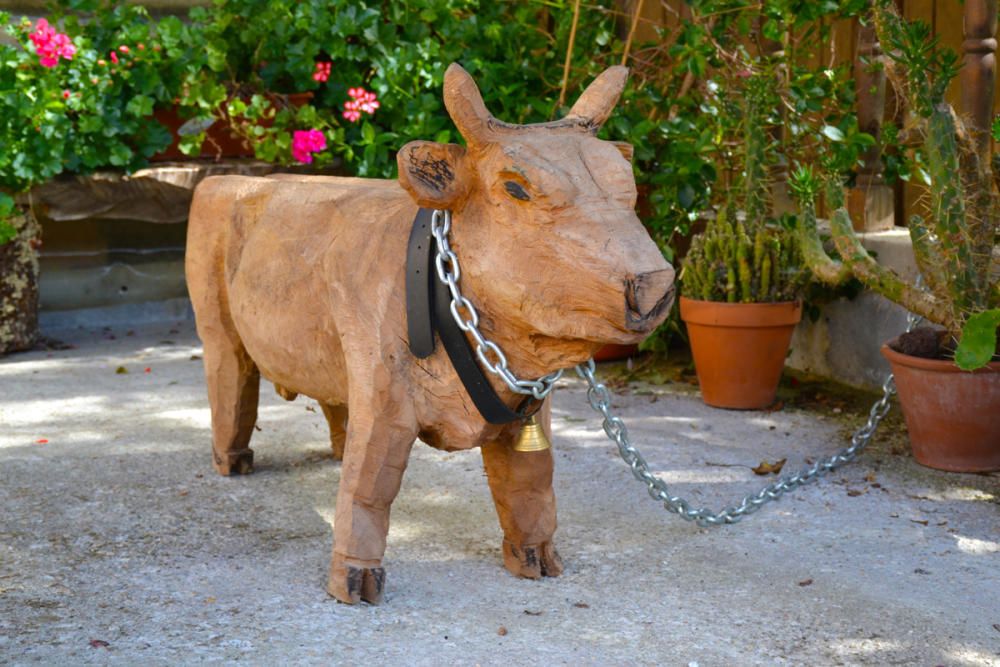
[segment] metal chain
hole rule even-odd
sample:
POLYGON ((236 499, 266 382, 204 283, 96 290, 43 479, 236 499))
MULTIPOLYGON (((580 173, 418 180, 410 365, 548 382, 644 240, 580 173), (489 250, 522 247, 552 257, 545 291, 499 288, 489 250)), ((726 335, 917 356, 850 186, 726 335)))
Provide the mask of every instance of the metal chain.
POLYGON ((506 357, 497 345, 485 337, 478 328, 479 316, 474 306, 461 292, 458 285, 461 274, 458 258, 451 249, 448 239, 451 223, 451 211, 435 210, 432 215, 431 230, 437 245, 435 264, 439 280, 449 288, 451 295, 450 311, 455 322, 461 330, 470 334, 474 340, 476 354, 481 364, 490 372, 500 377, 511 390, 519 394, 532 396, 538 400, 545 398, 552 390, 555 384, 562 376, 563 369, 534 380, 520 380, 510 371, 506 357), (461 309, 468 313, 468 319, 462 319, 461 309))
MULTIPOLYGON (((603 416, 603 428, 608 437, 616 443, 620 455, 630 467, 635 478, 646 485, 649 495, 655 500, 662 502, 666 510, 703 527, 737 523, 746 516, 757 511, 764 505, 801 486, 807 484, 857 458, 871 440, 879 424, 891 409, 890 398, 895 392, 894 378, 890 372, 882 386, 882 396, 872 406, 866 423, 852 435, 850 446, 829 457, 803 469, 797 473, 785 476, 754 494, 745 496, 738 505, 726 507, 716 513, 707 508, 694 508, 688 500, 671 494, 666 484, 652 474, 646 461, 630 441, 627 428, 623 420, 611 413, 611 395, 606 386, 595 379, 595 365, 593 359, 576 367, 576 371, 589 385, 587 396, 591 407, 603 416)), ((922 319, 910 313, 908 317, 906 332, 911 331, 922 319)))
MULTIPOLYGON (((652 473, 642 455, 630 442, 627 428, 623 420, 611 412, 611 394, 605 385, 595 379, 595 362, 591 359, 575 368, 577 372, 588 384, 587 399, 592 408, 603 416, 603 428, 608 437, 617 445, 620 456, 629 465, 635 478, 646 485, 650 497, 663 503, 665 509, 701 526, 714 526, 737 523, 766 504, 856 459, 870 442, 879 424, 891 409, 890 399, 895 392, 894 376, 890 373, 882 385, 882 396, 872 406, 866 423, 853 434, 850 446, 829 457, 766 486, 756 493, 746 496, 736 505, 714 512, 706 508, 694 508, 687 499, 671 495, 666 484, 652 473)), ((450 312, 458 327, 473 336, 477 356, 481 364, 492 373, 499 376, 512 391, 541 400, 549 394, 563 374, 563 369, 534 380, 520 380, 510 371, 506 357, 497 345, 485 337, 478 328, 479 316, 474 306, 461 292, 458 285, 461 274, 458 258, 451 249, 448 239, 451 225, 450 210, 434 210, 430 228, 438 246, 434 262, 439 280, 448 287, 451 294, 450 312), (468 319, 462 318, 460 310, 468 312, 468 319)), ((923 319, 910 313, 908 317, 906 331, 910 331, 923 319)))

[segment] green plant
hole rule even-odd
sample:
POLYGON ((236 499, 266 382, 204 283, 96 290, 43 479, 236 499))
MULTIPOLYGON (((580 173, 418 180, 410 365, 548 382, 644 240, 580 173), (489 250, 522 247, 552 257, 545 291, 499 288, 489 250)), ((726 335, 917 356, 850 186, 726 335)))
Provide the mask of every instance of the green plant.
POLYGON ((66 172, 85 173, 108 166, 130 170, 142 167, 150 156, 170 143, 169 133, 150 118, 154 107, 173 98, 181 82, 176 64, 166 57, 146 10, 130 4, 86 1, 62 3, 50 14, 51 24, 44 18, 34 23, 25 18, 16 20, 6 13, 0 13, 0 25, 13 41, 0 44, 0 163, 0 190, 8 193, 0 210, 0 239, 12 240, 12 226, 2 220, 16 212, 9 196, 66 172), (60 56, 49 53, 59 43, 60 56))
POLYGON ((909 229, 917 264, 927 286, 926 291, 882 266, 871 257, 854 234, 847 212, 841 207, 831 217, 831 233, 840 262, 828 258, 817 238, 814 226, 803 225, 800 230, 810 266, 818 277, 832 283, 852 274, 871 289, 932 322, 942 325, 954 340, 960 341, 954 359, 964 370, 986 365, 997 350, 997 326, 1000 322, 1000 285, 992 269, 1000 222, 1000 201, 994 186, 991 165, 980 158, 970 130, 943 97, 959 65, 956 54, 940 47, 926 24, 902 20, 891 1, 877 0, 874 5, 876 31, 894 65, 887 70, 904 94, 916 119, 907 132, 920 139, 920 159, 925 163, 932 220, 926 221, 917 214, 910 219, 909 229))
MULTIPOLYGON (((559 111, 553 103, 559 92, 559 82, 550 80, 569 36, 572 12, 565 2, 488 3, 477 0, 416 0, 404 3, 388 3, 375 0, 320 0, 308 4, 289 0, 217 0, 209 7, 192 9, 189 24, 172 18, 160 23, 169 52, 178 56, 198 50, 188 67, 180 98, 183 114, 207 122, 219 118, 250 141, 259 159, 288 163, 294 162, 291 153, 294 131, 317 130, 324 134, 328 148, 315 156, 319 164, 340 158, 348 172, 361 176, 394 177, 396 148, 413 139, 458 140, 439 95, 444 72, 450 62, 459 61, 477 78, 491 111, 512 122, 547 120, 559 111), (359 118, 344 117, 352 88, 374 93, 381 105, 374 114, 362 113, 359 118), (311 102, 298 108, 283 103, 281 93, 312 92, 311 102)), ((578 25, 578 44, 613 44, 614 17, 606 9, 585 12, 578 25)), ((589 80, 602 64, 580 59, 581 67, 572 71, 572 88, 589 80)), ((182 142, 182 150, 195 155, 205 135, 193 133, 182 142)))
POLYGON ((705 231, 694 238, 685 260, 681 281, 683 292, 689 299, 745 303, 789 301, 799 298, 807 274, 803 269, 796 239, 772 215, 771 189, 769 185, 769 168, 774 160, 773 141, 769 135, 767 119, 774 101, 775 79, 772 71, 748 76, 741 108, 743 140, 741 153, 743 157, 740 186, 719 209, 714 219, 707 223, 705 231), (737 208, 742 208, 743 219, 738 219, 737 208))
POLYGON ((0 186, 16 191, 64 172, 85 173, 101 167, 112 166, 132 170, 144 165, 149 157, 169 144, 170 137, 163 127, 149 119, 155 106, 171 100, 180 82, 174 65, 164 55, 146 11, 138 6, 107 2, 103 3, 69 3, 74 13, 51 15, 70 36, 76 53, 50 67, 42 65, 30 36, 37 27, 26 19, 15 21, 5 14, 0 15, 0 22, 17 43, 0 46, 0 137, 5 148, 0 155, 0 186))

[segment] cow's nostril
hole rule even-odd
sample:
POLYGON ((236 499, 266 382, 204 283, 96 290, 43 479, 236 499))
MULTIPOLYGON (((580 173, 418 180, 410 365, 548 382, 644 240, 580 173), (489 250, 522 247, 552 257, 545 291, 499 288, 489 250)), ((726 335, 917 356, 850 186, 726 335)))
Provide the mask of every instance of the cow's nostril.
POLYGON ((654 309, 673 286, 674 271, 670 268, 641 274, 626 280, 626 301, 629 309, 640 316, 644 316, 654 309))
POLYGON ((625 280, 626 322, 628 328, 639 331, 648 328, 649 323, 656 320, 672 302, 674 278, 674 272, 672 268, 659 270, 640 274, 625 280))

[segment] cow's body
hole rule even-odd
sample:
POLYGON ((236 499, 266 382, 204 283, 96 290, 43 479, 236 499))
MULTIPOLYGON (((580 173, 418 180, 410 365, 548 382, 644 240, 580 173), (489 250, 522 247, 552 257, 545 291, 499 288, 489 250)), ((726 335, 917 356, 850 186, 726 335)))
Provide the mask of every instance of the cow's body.
POLYGON ((411 356, 405 334, 405 258, 408 235, 418 207, 396 181, 329 177, 284 178, 212 177, 200 185, 190 216, 187 270, 190 275, 215 275, 218 282, 194 281, 189 288, 198 314, 198 332, 203 340, 237 339, 261 375, 288 393, 309 396, 328 406, 349 406, 348 384, 372 383, 389 398, 397 390, 406 394, 385 402, 400 411, 395 416, 429 444, 447 450, 474 448, 512 429, 482 421, 442 350, 423 360, 411 356), (475 419, 456 419, 454 415, 473 415, 475 419))
MULTIPOLYGON (((621 149, 593 137, 624 84, 622 70, 600 78, 573 108, 592 112, 521 133, 484 115, 477 92, 465 72, 453 65, 446 79, 446 101, 470 148, 414 141, 399 151, 400 181, 317 177, 219 177, 207 179, 197 188, 189 220, 186 271, 204 356, 212 419, 214 464, 222 475, 253 470, 249 442, 256 419, 259 375, 271 380, 286 399, 302 393, 319 401, 330 424, 334 453, 344 459, 335 518, 335 541, 328 591, 342 601, 380 600, 384 575, 381 567, 391 507, 415 438, 447 450, 480 447, 504 534, 504 563, 513 573, 526 577, 555 576, 562 568, 551 540, 556 527, 551 452, 516 452, 511 448, 521 424, 490 425, 478 413, 440 344, 427 359, 416 359, 408 349, 405 294, 406 244, 418 204, 454 211, 451 245, 461 261, 461 291, 477 305, 482 332, 505 352, 511 368, 519 377, 536 377, 586 360, 601 344, 637 342, 664 318, 670 302, 673 273, 634 217, 635 183, 621 149), (605 99, 609 86, 616 91, 609 105, 605 99)), ((522 398, 491 376, 498 396, 513 408, 522 398)), ((543 428, 549 430, 547 404, 542 411, 543 428)))

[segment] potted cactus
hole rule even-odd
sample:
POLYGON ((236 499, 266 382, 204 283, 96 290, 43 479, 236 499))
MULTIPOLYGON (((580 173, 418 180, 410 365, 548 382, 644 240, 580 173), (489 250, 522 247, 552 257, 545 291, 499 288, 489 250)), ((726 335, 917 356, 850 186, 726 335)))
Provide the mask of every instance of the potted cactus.
POLYGON ((686 323, 703 400, 710 406, 738 409, 761 409, 773 403, 794 328, 801 318, 802 308, 797 296, 802 286, 799 252, 793 237, 775 225, 752 219, 736 220, 731 209, 722 209, 702 234, 695 237, 684 264, 680 313, 686 323))
POLYGON ((680 313, 687 327, 703 400, 711 406, 738 409, 761 409, 773 403, 794 328, 801 318, 802 308, 798 297, 808 273, 802 267, 796 238, 771 217, 772 204, 767 174, 770 142, 766 124, 771 73, 752 75, 747 82, 742 132, 743 136, 741 187, 731 190, 727 200, 701 234, 695 236, 682 267, 680 313))
POLYGON ((1000 228, 1000 203, 994 181, 997 156, 992 166, 980 155, 969 128, 944 100, 945 90, 958 68, 955 53, 939 48, 925 25, 903 21, 889 0, 877 0, 874 9, 876 30, 891 59, 888 74, 906 95, 913 122, 906 132, 917 140, 927 172, 930 221, 914 215, 908 224, 916 262, 927 289, 905 281, 890 269, 880 266, 865 250, 853 231, 846 209, 837 209, 831 218, 831 236, 840 261, 834 261, 824 251, 813 224, 803 220, 799 232, 807 264, 818 278, 833 284, 852 274, 869 288, 938 326, 918 329, 887 342, 881 350, 892 367, 915 458, 924 465, 940 469, 970 472, 1000 470, 1000 363, 997 359, 997 328, 1000 323, 1000 289, 994 255, 1000 228))

